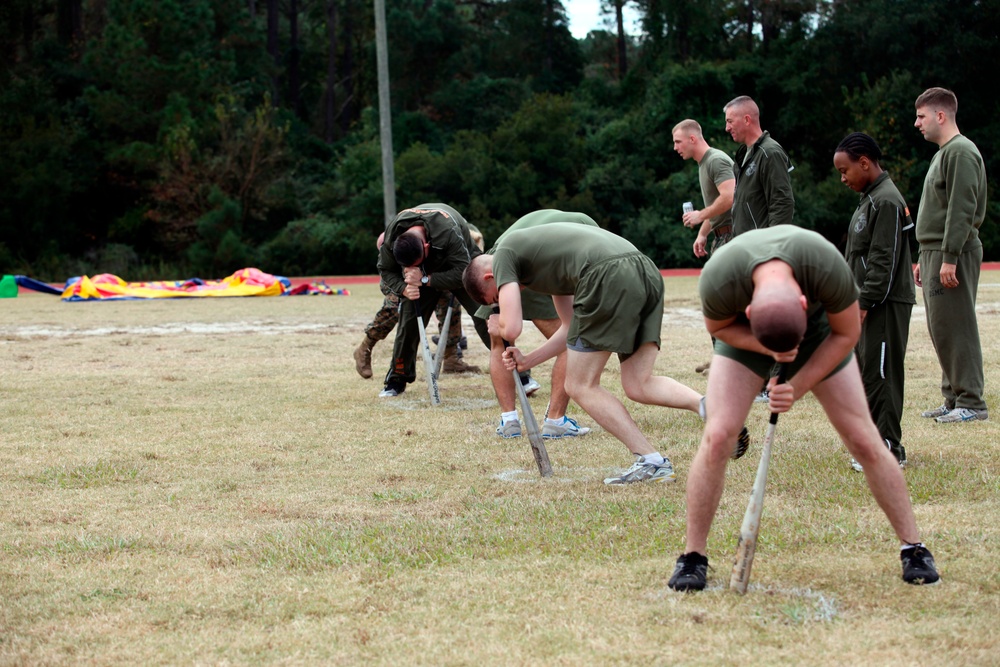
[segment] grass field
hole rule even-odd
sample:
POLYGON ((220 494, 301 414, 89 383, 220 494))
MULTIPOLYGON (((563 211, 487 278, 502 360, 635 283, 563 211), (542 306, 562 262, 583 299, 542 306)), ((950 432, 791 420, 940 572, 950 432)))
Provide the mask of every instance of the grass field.
MULTIPOLYGON (((905 473, 921 530, 941 569, 941 585, 915 588, 901 582, 897 540, 813 399, 805 398, 779 424, 751 588, 743 598, 726 590, 740 523, 753 480, 768 411, 758 404, 750 417, 755 442, 746 458, 730 465, 723 500, 710 539, 709 589, 699 594, 674 594, 665 584, 683 544, 686 474, 700 438, 700 421, 690 413, 628 404, 638 422, 679 470, 676 484, 606 487, 600 480, 631 463, 623 445, 598 428, 584 439, 547 442, 555 477, 539 480, 526 439, 502 441, 493 434, 499 414, 487 374, 441 378, 442 406, 431 406, 422 376, 398 399, 377 399, 392 341, 377 346, 375 380, 359 379, 350 354, 382 299, 375 285, 351 285, 351 296, 182 300, 72 304, 38 293, 0 301, 0 665, 94 664, 311 665, 996 665, 1000 642, 995 624, 1000 616, 1000 421, 997 378, 1000 349, 1000 273, 984 272, 979 314, 994 421, 951 425, 927 423, 918 412, 940 404, 939 375, 919 306, 911 328, 904 437, 910 464, 905 473)), ((693 369, 708 358, 709 345, 697 307, 694 278, 666 278, 664 342, 657 369, 703 392, 706 380, 693 369)), ((486 367, 487 359, 466 318, 470 362, 486 367)), ((547 363, 533 404, 540 415, 548 398, 547 363)), ((605 376, 605 386, 621 395, 614 360, 605 376)), ((532 330, 524 347, 532 348, 541 338, 532 330)), ((571 414, 594 426, 574 405, 571 414)))

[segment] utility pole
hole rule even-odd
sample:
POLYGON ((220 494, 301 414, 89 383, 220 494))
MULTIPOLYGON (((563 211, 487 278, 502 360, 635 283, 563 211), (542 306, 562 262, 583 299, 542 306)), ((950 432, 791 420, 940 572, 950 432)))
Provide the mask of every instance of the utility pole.
POLYGON ((391 118, 386 25, 384 0, 374 0, 374 6, 376 29, 376 43, 381 155, 382 159, 383 191, 385 222, 388 223, 397 213, 395 200, 394 163, 391 118))

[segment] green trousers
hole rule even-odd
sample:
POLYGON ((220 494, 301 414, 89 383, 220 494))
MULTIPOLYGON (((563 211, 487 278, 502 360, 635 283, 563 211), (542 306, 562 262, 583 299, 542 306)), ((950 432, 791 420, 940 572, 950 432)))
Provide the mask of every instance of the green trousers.
POLYGON ((923 296, 929 333, 942 370, 941 391, 946 406, 953 408, 985 409, 984 392, 984 370, 978 323, 975 309, 983 255, 982 246, 962 252, 957 264, 957 275, 960 285, 956 288, 944 288, 940 281, 941 251, 921 249, 919 262, 923 296))

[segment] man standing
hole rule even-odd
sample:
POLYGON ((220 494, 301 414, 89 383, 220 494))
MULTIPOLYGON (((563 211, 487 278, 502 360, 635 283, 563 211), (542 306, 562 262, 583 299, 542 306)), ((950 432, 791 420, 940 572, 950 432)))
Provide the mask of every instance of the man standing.
POLYGON ((984 220, 987 200, 987 184, 983 159, 975 144, 961 134, 956 124, 957 98, 952 91, 942 88, 929 88, 916 99, 916 127, 927 140, 938 145, 940 150, 932 158, 925 180, 917 216, 915 235, 919 245, 919 261, 914 270, 915 282, 922 290, 930 336, 942 370, 941 392, 945 400, 940 407, 921 413, 923 417, 934 418, 939 424, 988 419, 987 406, 983 397, 985 385, 982 352, 975 309, 983 252, 978 230, 984 220))
POLYGON ((735 185, 732 214, 734 236, 750 230, 793 223, 794 198, 789 174, 793 168, 785 151, 769 134, 761 129, 759 107, 749 96, 741 96, 732 100, 724 107, 726 130, 740 146, 736 154, 734 163, 735 185))
MULTIPOLYGON (((468 312, 474 313, 480 304, 475 303, 462 288, 461 277, 471 258, 481 252, 472 240, 468 223, 454 208, 440 203, 429 203, 401 211, 387 224, 383 243, 379 251, 378 268, 383 288, 403 298, 393 352, 393 359, 380 397, 392 397, 403 393, 407 384, 415 380, 416 357, 420 340, 416 318, 418 314, 426 324, 443 292, 450 291, 468 312)), ((472 319, 484 345, 489 346, 489 338, 484 320, 472 319)))
POLYGON ((695 257, 704 257, 708 254, 707 243, 709 232, 714 234, 710 251, 713 252, 732 238, 732 211, 735 182, 732 159, 725 153, 708 145, 704 138, 700 124, 692 119, 686 119, 674 126, 672 133, 674 149, 684 160, 694 159, 698 165, 700 185, 705 208, 685 213, 682 218, 684 226, 692 228, 700 224, 699 232, 693 246, 695 257))
MULTIPOLYGON (((513 346, 503 352, 508 368, 530 368, 566 350, 566 391, 596 422, 626 445, 637 460, 621 476, 605 479, 605 484, 625 484, 644 481, 674 481, 674 466, 645 438, 621 401, 601 386, 601 375, 612 353, 617 353, 621 363, 621 383, 627 397, 640 403, 687 409, 702 415, 700 394, 671 378, 651 375, 659 348, 663 309, 663 278, 651 260, 625 239, 600 228, 568 223, 552 223, 508 233, 492 254, 474 258, 463 279, 468 293, 484 303, 499 304, 499 331, 503 339, 514 343, 522 331, 521 286, 550 295, 560 319, 560 328, 539 347, 526 355, 513 346)), ((738 456, 745 452, 748 437, 738 439, 739 447, 730 444, 730 455, 738 456)))
MULTIPOLYGON (((501 410, 501 419, 496 433, 503 438, 521 437, 521 424, 515 402, 515 388, 512 373, 505 368, 502 358, 505 346, 499 331, 499 317, 490 306, 482 306, 475 316, 488 320, 491 344, 490 361, 490 374, 501 410)), ((541 434, 543 438, 558 438, 583 436, 590 432, 589 427, 580 427, 576 421, 566 415, 569 399, 565 388, 566 366, 566 352, 565 348, 557 354, 552 370, 550 399, 541 434)), ((530 321, 548 339, 558 330, 560 321, 551 296, 527 289, 521 291, 521 314, 523 320, 530 321)), ((498 246, 510 233, 556 222, 562 222, 597 227, 597 223, 586 214, 549 209, 544 209, 529 213, 517 220, 499 237, 488 253, 493 254, 498 246)))
POLYGON ((901 469, 882 441, 870 415, 853 349, 860 332, 858 291, 849 268, 839 251, 819 234, 787 225, 739 236, 712 256, 702 272, 698 286, 707 329, 717 340, 706 396, 707 416, 703 437, 687 479, 687 524, 685 553, 680 556, 668 585, 675 590, 701 590, 706 586, 708 534, 722 494, 728 455, 727 446, 747 416, 761 382, 775 363, 786 365, 787 382, 770 381, 770 411, 777 413, 787 412, 797 400, 812 390, 850 453, 862 464, 867 483, 901 542, 902 577, 909 583, 932 583, 939 579, 932 556, 920 540, 901 469))

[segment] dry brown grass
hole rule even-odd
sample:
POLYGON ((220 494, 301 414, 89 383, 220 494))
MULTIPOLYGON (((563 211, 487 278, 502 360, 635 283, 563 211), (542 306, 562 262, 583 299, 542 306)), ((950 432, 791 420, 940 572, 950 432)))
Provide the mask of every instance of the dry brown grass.
MULTIPOLYGON (((938 372, 919 309, 911 331, 905 440, 911 463, 906 472, 919 523, 943 573, 942 585, 918 589, 901 583, 894 535, 813 400, 806 399, 780 422, 751 589, 743 598, 724 589, 759 450, 730 466, 725 495, 710 539, 710 589, 695 595, 673 594, 665 583, 683 543, 685 474, 700 437, 698 419, 687 413, 633 405, 635 418, 676 463, 678 484, 609 489, 599 480, 630 462, 622 445, 600 430, 581 440, 548 443, 556 477, 539 481, 526 440, 500 441, 493 433, 498 413, 487 376, 444 376, 441 407, 431 407, 422 377, 398 400, 376 399, 390 344, 376 347, 376 379, 364 382, 354 371, 351 351, 381 300, 376 285, 360 285, 349 296, 68 304, 42 294, 0 302, 0 664, 307 664, 442 665, 995 664, 1000 643, 993 628, 1000 613, 998 567, 998 421, 945 426, 926 423, 917 413, 938 403, 938 372)), ((703 391, 705 379, 692 370, 709 355, 691 278, 669 278, 660 370, 703 391)), ((990 405, 1000 410, 994 379, 1000 362, 1000 285, 986 272, 980 297, 990 405)), ((488 358, 470 334, 469 362, 485 366, 488 358)), ((765 408, 758 407, 752 427, 757 444, 765 429, 765 408)), ((540 413, 548 393, 545 371, 533 404, 540 413)), ((620 393, 614 361, 605 386, 620 393)))

